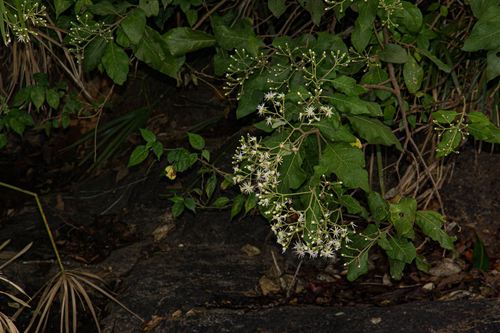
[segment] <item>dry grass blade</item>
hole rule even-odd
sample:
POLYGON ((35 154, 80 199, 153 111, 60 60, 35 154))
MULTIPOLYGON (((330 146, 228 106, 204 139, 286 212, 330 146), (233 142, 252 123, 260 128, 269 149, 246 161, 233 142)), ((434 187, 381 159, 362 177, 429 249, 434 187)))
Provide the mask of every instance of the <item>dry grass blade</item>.
POLYGON ((100 292, 121 306, 143 322, 144 320, 117 300, 109 293, 88 279, 92 278, 104 283, 104 281, 99 276, 90 273, 64 270, 59 273, 46 284, 43 288, 43 292, 38 305, 28 327, 26 328, 25 333, 29 331, 34 324, 41 310, 40 318, 35 333, 41 332, 45 331, 51 307, 58 294, 61 301, 61 311, 59 324, 61 333, 77 332, 77 314, 78 312, 77 305, 79 299, 84 311, 87 305, 97 327, 97 332, 101 332, 96 311, 95 311, 93 303, 81 282, 82 282, 100 292))
POLYGON ((0 333, 8 332, 11 333, 19 333, 18 329, 17 328, 11 319, 6 315, 0 312, 0 333))
MULTIPOLYGON (((27 251, 28 251, 31 246, 32 246, 33 242, 32 242, 29 244, 22 250, 9 260, 1 266, 0 265, 0 270, 7 266, 16 259, 22 255, 27 251)), ((5 242, 4 243, 0 248, 0 250, 11 241, 9 240, 5 242)))

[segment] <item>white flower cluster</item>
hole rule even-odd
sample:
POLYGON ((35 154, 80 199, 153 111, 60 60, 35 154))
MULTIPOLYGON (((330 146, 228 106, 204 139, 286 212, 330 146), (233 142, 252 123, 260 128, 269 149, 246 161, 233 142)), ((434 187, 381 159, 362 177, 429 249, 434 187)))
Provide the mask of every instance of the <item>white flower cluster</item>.
MULTIPOLYGON (((28 43, 30 40, 30 35, 39 35, 29 27, 30 23, 34 26, 47 26, 47 22, 45 18, 46 14, 45 11, 46 7, 42 5, 39 8, 39 3, 35 2, 35 3, 25 1, 20 3, 20 8, 15 12, 17 13, 22 12, 22 19, 18 18, 18 14, 9 15, 5 15, 4 18, 7 24, 7 27, 11 29, 16 37, 17 37, 19 42, 28 43), (11 18, 15 20, 10 21, 11 18)), ((6 45, 10 45, 11 39, 8 28, 6 32, 6 45)))
MULTIPOLYGON (((271 228, 277 237, 277 241, 285 251, 295 239, 294 250, 299 257, 303 257, 307 254, 312 258, 320 257, 329 258, 335 257, 335 251, 340 250, 343 242, 347 244, 351 241, 348 236, 353 232, 345 225, 338 224, 330 219, 333 215, 337 221, 340 211, 333 212, 328 210, 326 202, 322 202, 326 195, 333 196, 327 192, 332 184, 325 180, 320 184, 321 192, 313 197, 318 201, 321 208, 321 213, 318 221, 307 221, 309 216, 315 215, 310 207, 303 210, 297 210, 293 204, 291 197, 303 195, 305 193, 284 194, 279 192, 280 174, 279 169, 283 161, 283 157, 291 154, 295 154, 300 150, 290 140, 290 136, 283 142, 274 147, 268 147, 259 143, 256 137, 248 135, 240 138, 240 144, 233 157, 234 173, 233 181, 240 186, 241 192, 248 194, 255 194, 258 199, 258 205, 265 209, 265 215, 272 216, 271 223, 271 228)), ((265 94, 265 102, 259 105, 257 109, 259 115, 265 117, 268 125, 282 125, 289 124, 285 117, 285 95, 281 93, 271 92, 265 94), (266 102, 272 103, 272 110, 267 107, 266 102)), ((332 107, 320 107, 317 113, 313 106, 308 106, 300 117, 305 117, 312 121, 318 121, 323 118, 333 116, 332 107)))

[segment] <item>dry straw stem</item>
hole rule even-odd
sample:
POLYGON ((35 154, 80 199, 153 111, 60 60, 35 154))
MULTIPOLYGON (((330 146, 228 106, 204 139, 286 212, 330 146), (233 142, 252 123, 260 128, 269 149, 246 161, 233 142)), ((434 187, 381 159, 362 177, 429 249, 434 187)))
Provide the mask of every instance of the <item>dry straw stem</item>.
MULTIPOLYGON (((13 333, 18 333, 18 330, 13 321, 10 317, 1 312, 0 313, 0 333, 8 332, 13 333)), ((29 243, 26 247, 5 263, 0 266, 0 270, 8 265, 22 255, 31 247, 33 243, 29 243)), ((10 285, 16 289, 21 293, 31 300, 30 298, 23 289, 11 281, 4 277, 0 275, 0 281, 3 281, 10 285)), ((9 293, 0 290, 0 293, 7 296, 17 303, 25 307, 29 307, 29 305, 25 302, 19 298, 9 293)), ((0 251, 11 241, 7 240, 0 247, 0 251)))
MULTIPOLYGON (((99 333, 101 332, 93 304, 82 282, 87 285, 100 292, 118 304, 130 313, 139 319, 144 322, 142 318, 130 310, 109 293, 91 281, 90 279, 94 279, 104 284, 106 282, 95 274, 79 271, 65 270, 61 260, 54 240, 37 194, 29 191, 23 190, 14 186, 0 182, 0 185, 35 197, 39 210, 43 220, 60 268, 60 272, 47 283, 37 294, 43 289, 43 293, 28 327, 24 332, 27 333, 31 328, 40 313, 40 319, 34 333, 43 332, 46 328, 51 307, 58 294, 61 306, 60 332, 76 333, 77 325, 77 296, 82 306, 85 310, 85 304, 87 304, 96 324, 99 333)), ((21 304, 23 305, 12 318, 15 320, 28 304, 21 304)), ((25 247, 23 254, 27 249, 25 247)))

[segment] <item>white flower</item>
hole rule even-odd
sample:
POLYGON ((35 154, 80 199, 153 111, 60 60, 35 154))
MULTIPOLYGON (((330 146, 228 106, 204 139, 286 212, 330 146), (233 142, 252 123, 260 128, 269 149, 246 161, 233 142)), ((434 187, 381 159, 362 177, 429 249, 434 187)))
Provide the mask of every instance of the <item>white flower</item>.
POLYGON ((264 98, 265 98, 266 101, 273 99, 274 99, 274 98, 276 94, 275 92, 270 92, 266 93, 264 98))
POLYGON ((332 108, 328 106, 326 107, 322 107, 324 112, 325 112, 325 116, 327 116, 329 118, 333 115, 332 108))
POLYGON ((298 257, 300 258, 304 257, 305 253, 306 252, 304 247, 302 243, 298 242, 296 242, 294 246, 294 250, 298 257))
POLYGON ((250 182, 247 182, 245 183, 241 186, 240 187, 241 192, 244 192, 249 194, 253 192, 253 188, 250 182))
POLYGON ((266 124, 268 125, 272 125, 273 121, 273 118, 270 116, 266 118, 266 124))
POLYGON ((260 104, 259 106, 258 104, 257 111, 258 109, 258 113, 260 116, 264 115, 264 114, 267 110, 264 104, 260 104))
POLYGON ((304 110, 307 118, 311 118, 315 116, 314 109, 315 111, 315 107, 314 106, 310 106, 308 107, 304 110))

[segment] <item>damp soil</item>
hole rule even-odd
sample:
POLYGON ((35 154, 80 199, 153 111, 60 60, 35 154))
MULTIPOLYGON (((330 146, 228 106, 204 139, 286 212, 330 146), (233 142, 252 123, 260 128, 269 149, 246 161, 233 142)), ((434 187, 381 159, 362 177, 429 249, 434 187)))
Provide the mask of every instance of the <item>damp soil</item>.
MULTIPOLYGON (((228 209, 186 211, 176 220, 172 219, 170 195, 186 190, 200 177, 195 168, 182 174, 174 181, 159 176, 168 163, 163 159, 159 164, 151 157, 138 166, 126 169, 128 157, 135 146, 142 143, 139 134, 131 135, 118 155, 91 174, 85 173, 85 166, 77 167, 74 162, 82 153, 76 149, 65 155, 58 151, 81 134, 77 125, 48 139, 42 133, 31 133, 11 144, 2 156, 2 181, 39 193, 43 208, 66 268, 94 273, 100 276, 119 301, 143 318, 143 322, 98 293, 89 290, 97 307, 103 332, 127 333, 148 330, 155 332, 330 332, 375 332, 400 331, 423 332, 495 332, 500 330, 500 314, 497 299, 500 293, 500 231, 500 188, 500 154, 480 152, 469 142, 454 159, 453 176, 441 189, 450 235, 457 236, 457 259, 417 233, 415 242, 432 266, 444 268, 442 276, 427 274, 408 264, 401 281, 390 279, 387 257, 377 249, 370 251, 370 271, 353 282, 348 282, 342 260, 306 259, 301 263, 293 253, 281 252, 266 220, 255 211, 231 219, 228 209), (472 267, 476 234, 481 240, 490 259, 490 270, 481 271, 472 267), (295 283, 289 287, 300 263, 295 283)), ((210 86, 173 87, 156 107, 147 128, 155 132, 166 148, 189 147, 184 132, 196 124, 207 124, 196 130, 205 137, 213 159, 224 169, 231 165, 231 152, 241 134, 252 131, 251 120, 234 119, 234 105, 225 101, 210 86)), ((59 269, 34 199, 3 187, 1 195, 0 243, 11 238, 11 242, 1 254, 0 265, 30 242, 34 245, 27 253, 3 270, 3 274, 33 296, 59 269)), ((132 91, 140 91, 144 81, 131 81, 129 86, 115 96, 115 110, 106 116, 111 119, 143 106, 147 102, 132 91)), ((149 98, 157 98, 172 85, 153 77, 147 79, 149 98)), ((91 316, 83 310, 79 313, 80 332, 96 332, 91 316)), ((237 190, 217 188, 215 196, 234 196, 237 190)), ((17 321, 19 329, 26 327, 30 315, 27 311, 17 321)), ((0 311, 11 314, 15 311, 2 299, 0 311)), ((56 315, 46 331, 59 331, 56 315)))

